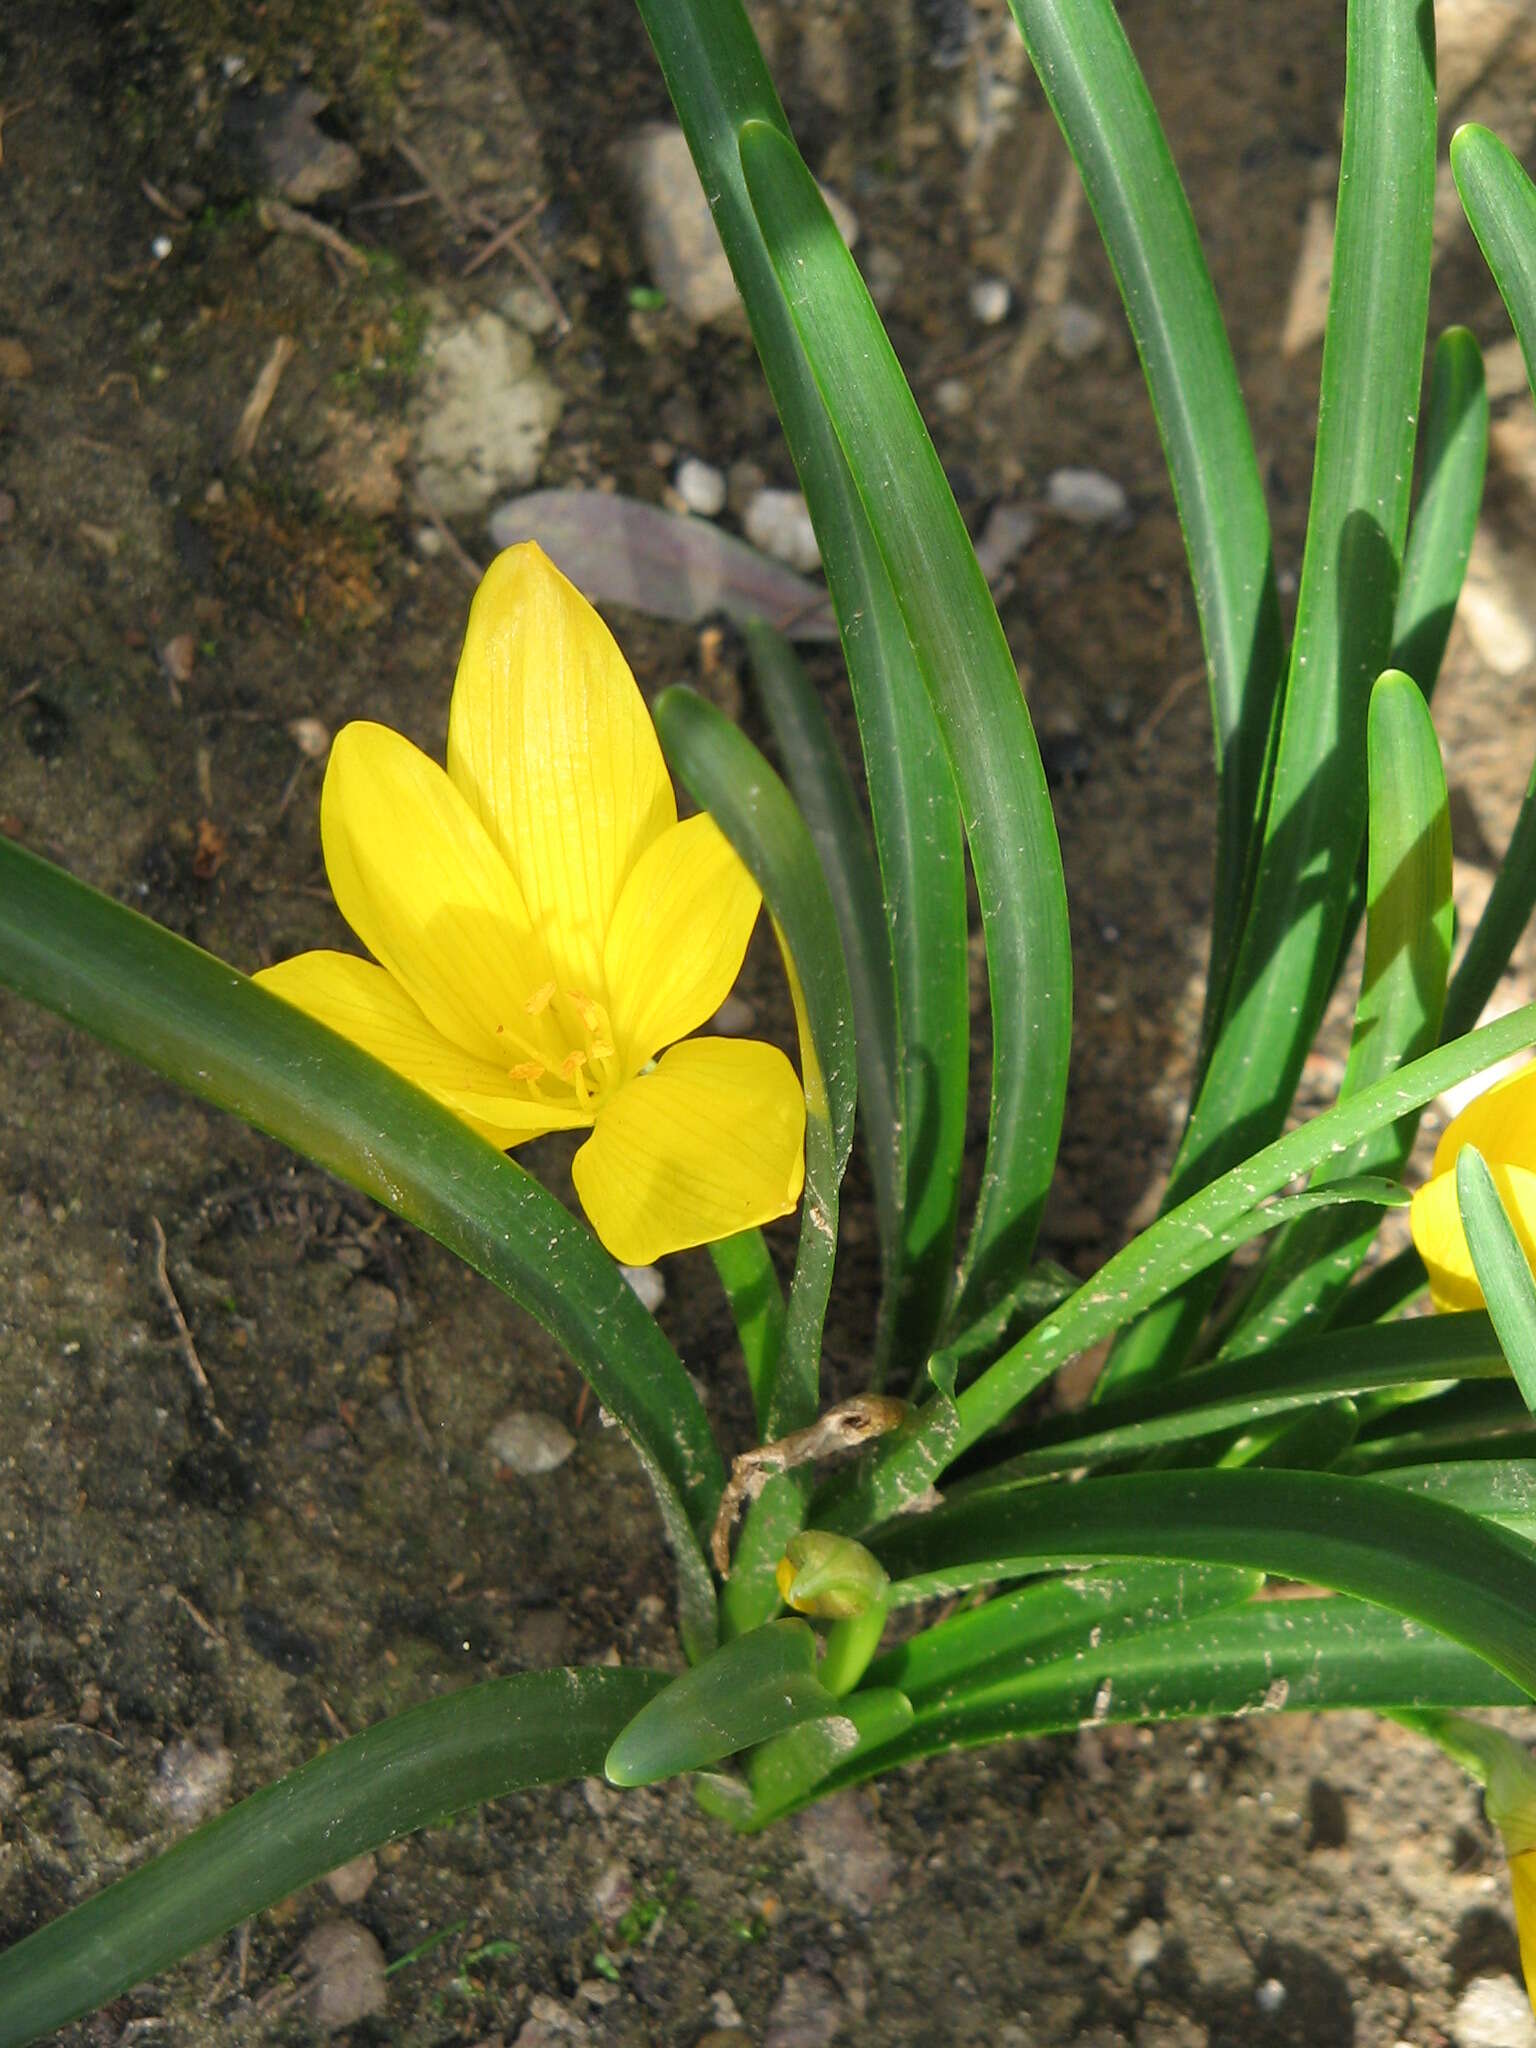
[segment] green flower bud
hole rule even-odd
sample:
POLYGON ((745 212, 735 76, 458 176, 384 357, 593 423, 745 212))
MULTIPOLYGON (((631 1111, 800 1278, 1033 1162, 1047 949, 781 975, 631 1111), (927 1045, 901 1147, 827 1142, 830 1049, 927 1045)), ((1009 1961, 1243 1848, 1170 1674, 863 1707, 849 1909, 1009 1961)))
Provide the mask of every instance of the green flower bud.
POLYGON ((853 1539, 812 1529, 790 1538, 776 1571, 777 1588, 785 1603, 799 1613, 832 1620, 857 1618, 886 1595, 889 1583, 888 1575, 870 1552, 853 1539))

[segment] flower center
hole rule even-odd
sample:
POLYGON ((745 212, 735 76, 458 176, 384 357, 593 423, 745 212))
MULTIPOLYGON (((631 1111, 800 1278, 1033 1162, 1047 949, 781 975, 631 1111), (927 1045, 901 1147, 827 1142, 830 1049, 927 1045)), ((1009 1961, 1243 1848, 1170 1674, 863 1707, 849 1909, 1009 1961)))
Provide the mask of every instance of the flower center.
POLYGON ((547 1013, 555 1031, 546 1028, 535 1035, 499 1024, 498 1031, 510 1048, 526 1053, 526 1058, 507 1068, 508 1079, 525 1084, 535 1102, 559 1101, 562 1083, 574 1096, 577 1109, 592 1115, 619 1078, 616 1048, 611 1020, 605 1007, 578 989, 560 989, 552 979, 539 986, 522 1004, 523 1012, 537 1024, 547 1013), (566 1049, 552 1053, 547 1040, 555 1035, 566 1049))

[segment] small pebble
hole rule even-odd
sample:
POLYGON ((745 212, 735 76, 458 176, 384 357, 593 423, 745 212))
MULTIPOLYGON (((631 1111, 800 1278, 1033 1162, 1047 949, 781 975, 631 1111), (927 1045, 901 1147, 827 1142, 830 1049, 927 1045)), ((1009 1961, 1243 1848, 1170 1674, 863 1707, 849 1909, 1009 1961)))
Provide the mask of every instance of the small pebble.
POLYGON ((1133 1977, 1155 1966, 1161 1955, 1163 1947, 1163 1935, 1161 1926, 1148 1916, 1138 1922, 1127 1939, 1125 1949, 1127 1965, 1133 1977))
POLYGON ((1005 501, 995 505, 989 513, 976 544, 977 558, 989 583, 994 582, 1006 572, 1035 539, 1039 528, 1039 519, 1030 507, 1005 501))
POLYGON ((1267 2017, 1276 2015, 1286 2002, 1287 1993, 1285 1985, 1276 1978, 1271 1977, 1262 1981, 1255 1990, 1254 2001, 1259 2012, 1267 2017))
POLYGON ((1073 523, 1091 525, 1113 523, 1125 517, 1129 502, 1124 487, 1102 472, 1090 468, 1066 467, 1053 472, 1047 480, 1046 501, 1051 511, 1073 523))
POLYGON ((666 1290, 665 1279, 657 1266, 631 1266, 621 1265, 619 1270, 624 1280, 645 1308, 654 1314, 665 1300, 666 1290))
POLYGON ((160 651, 162 663, 171 679, 178 684, 189 682, 195 669, 197 648, 194 635, 184 632, 174 636, 164 644, 160 651))
POLYGON ((744 510, 743 525, 748 539, 764 553, 804 574, 820 567, 820 550, 805 502, 799 491, 764 486, 755 493, 744 510))
POLYGON ((943 378, 935 388, 934 401, 938 411, 949 417, 956 417, 968 410, 971 403, 970 389, 961 377, 951 377, 943 378))
POLYGON ((330 750, 331 738, 328 728, 322 721, 312 715, 289 720, 286 730, 305 759, 322 760, 330 750))
POLYGON ((1062 359, 1071 362, 1082 360, 1102 346, 1107 334, 1107 322, 1093 309, 1068 300, 1058 308, 1055 315, 1051 339, 1054 350, 1062 359))
POLYGON ((727 1036, 739 1036, 748 1033, 752 1029, 755 1019, 755 1012, 751 1004, 744 998, 734 993, 726 997, 711 1020, 712 1028, 717 1034, 727 1036))
POLYGON ((556 1469, 568 1460, 576 1447, 574 1436, 556 1418, 534 1411, 513 1410, 494 1423, 486 1439, 486 1449, 495 1462, 523 1476, 537 1476, 556 1469))
POLYGON ((225 1805, 233 1774, 234 1759, 230 1751, 222 1745, 206 1749, 189 1740, 181 1738, 163 1747, 157 1760, 153 1797, 177 1823, 190 1828, 225 1805))
POLYGON ((1006 319, 1012 302, 1011 289, 1006 281, 993 275, 975 279, 969 288, 969 304, 972 315, 983 326, 996 326, 1006 319))
POLYGON ((441 533, 428 523, 415 528, 412 538, 412 544, 418 554, 425 559, 435 559, 442 554, 445 544, 441 533))
POLYGON ((674 475, 674 486, 690 512, 703 517, 715 517, 725 508, 727 493, 727 479, 720 469, 694 456, 687 456, 679 463, 674 475))
POLYGON ((355 1905, 363 1899, 371 1888, 377 1876, 377 1860, 371 1852, 366 1852, 331 1871, 323 1881, 337 1903, 344 1906, 355 1905))
POLYGON ((162 262, 169 257, 174 246, 170 237, 164 233, 154 237, 151 243, 151 254, 157 262, 162 262))
POLYGON ((535 339, 541 337, 552 329, 557 319, 557 310, 548 297, 533 284, 522 282, 510 286, 497 303, 501 314, 535 339))
POLYGON ((300 1949, 300 1963, 311 1980, 307 1995, 309 2016, 319 2026, 332 2032, 384 2011, 386 1999, 386 1968, 383 1953, 373 1934, 355 1922, 338 1920, 320 1923, 305 1940, 300 1949))
POLYGON ((1536 2022, 1526 1995, 1513 1978, 1503 1974, 1474 1977, 1458 2000, 1449 2020, 1451 2038, 1459 2048, 1536 2048, 1536 2022))

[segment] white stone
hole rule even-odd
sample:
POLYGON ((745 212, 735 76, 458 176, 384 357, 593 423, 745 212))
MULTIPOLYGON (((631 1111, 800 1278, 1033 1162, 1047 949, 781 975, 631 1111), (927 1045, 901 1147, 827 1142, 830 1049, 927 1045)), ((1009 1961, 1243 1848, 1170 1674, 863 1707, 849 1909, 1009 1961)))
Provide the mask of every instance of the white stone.
POLYGON ((971 285, 968 296, 971 313, 981 325, 996 326, 1006 319, 1012 303, 1012 291, 1006 280, 993 276, 975 278, 971 285))
POLYGON ((666 1285, 660 1269, 653 1265, 643 1266, 620 1265, 619 1270, 626 1283, 647 1310, 654 1314, 665 1299, 666 1285))
POLYGON ((231 1752, 221 1745, 207 1749, 187 1739, 178 1739, 165 1746, 158 1755, 153 1798, 180 1824, 190 1828, 225 1805, 235 1766, 231 1752))
POLYGON ((523 1476, 537 1476, 556 1469, 568 1460, 576 1447, 574 1437, 556 1418, 534 1411, 512 1410, 493 1425, 486 1439, 486 1449, 496 1462, 523 1476))
POLYGON ((1099 470, 1081 467, 1064 467, 1053 472, 1047 482, 1046 501, 1051 511, 1073 523, 1088 525, 1113 523, 1123 518, 1128 510, 1128 498, 1123 486, 1099 470))
POLYGON ((978 560, 989 583, 994 583, 1010 568, 1035 538, 1039 529, 1039 518, 1031 507, 1005 501, 995 505, 989 513, 975 547, 978 560))
POLYGON ((711 1027, 717 1034, 725 1036, 742 1036, 751 1032, 755 1019, 755 1012, 752 1005, 742 996, 732 993, 725 998, 711 1020, 711 1027))
POLYGON ((673 480, 675 488, 689 511, 702 517, 713 518, 724 509, 727 497, 727 478, 719 468, 695 456, 687 456, 678 464, 673 480))
POLYGON ((1285 1985, 1279 1979, 1271 1977, 1262 1981, 1255 1990, 1254 2001, 1259 2012, 1267 2017, 1271 2017, 1278 2013, 1286 2002, 1287 1992, 1285 1985))
POLYGON ((1071 362, 1082 360, 1102 346, 1107 336, 1108 324, 1095 310, 1069 299, 1058 308, 1054 316, 1051 339, 1054 350, 1062 359, 1071 362))
POLYGON ((1164 1943, 1162 1929, 1156 1921, 1148 1917, 1138 1922, 1127 1938, 1125 1948, 1127 1967, 1133 1977, 1156 1965, 1161 1955, 1164 1943))
MULTIPOLYGON (((635 131, 618 147, 617 158, 628 191, 649 275, 673 308, 695 324, 740 317, 740 304, 734 280, 681 129, 670 124, 650 124, 635 131)), ((845 241, 852 245, 858 234, 858 221, 842 201, 823 188, 823 196, 845 241)))
POLYGON ((957 417, 969 410, 971 403, 971 390, 962 377, 950 376, 941 380, 935 388, 934 401, 938 411, 949 417, 957 417))
POLYGON ((561 394, 537 362, 528 336, 487 310, 465 321, 433 326, 423 346, 423 380, 411 410, 418 481, 438 511, 451 516, 478 512, 503 490, 525 488, 536 480, 550 436, 563 408, 561 394))
POLYGON ((385 1958, 377 1940, 369 1930, 350 1920, 322 1922, 305 1940, 300 1949, 301 1970, 308 1980, 307 2001, 310 2018, 325 2031, 337 2031, 384 2010, 387 1995, 385 1958))
POLYGON ((1473 1979, 1457 2002, 1450 2019, 1451 2038, 1459 2048, 1536 2048, 1536 2025, 1527 1996, 1511 1977, 1504 1975, 1485 1975, 1473 1979))
POLYGON ((554 327, 558 318, 557 309, 546 294, 531 282, 519 282, 509 287, 498 300, 498 310, 516 326, 535 338, 542 337, 554 327))
POLYGON ((377 1877, 377 1861, 372 1852, 366 1852, 331 1871, 323 1881, 337 1903, 344 1906, 358 1904, 371 1888, 377 1877))
POLYGON ((758 490, 747 505, 742 519, 747 538, 764 553, 804 574, 820 567, 819 546, 804 498, 797 491, 767 486, 758 490))

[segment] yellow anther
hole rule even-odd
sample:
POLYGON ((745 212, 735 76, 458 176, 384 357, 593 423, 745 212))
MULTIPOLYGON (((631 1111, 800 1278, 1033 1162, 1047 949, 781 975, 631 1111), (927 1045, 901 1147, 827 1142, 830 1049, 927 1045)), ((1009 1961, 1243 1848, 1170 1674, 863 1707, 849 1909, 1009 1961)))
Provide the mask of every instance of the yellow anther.
POLYGON ((599 1028, 603 1014, 598 1004, 578 990, 568 990, 567 997, 576 1010, 588 1032, 595 1033, 599 1028))
POLYGON ((560 1072, 562 1077, 569 1082, 575 1082, 582 1066, 586 1063, 587 1055, 581 1051, 572 1051, 561 1063, 560 1072))
POLYGON ((542 1061, 530 1060, 507 1069, 508 1078, 515 1081, 534 1081, 540 1078, 546 1070, 542 1061))
POLYGON ((600 1061, 613 1057, 615 1047, 599 1039, 595 1039, 591 1048, 591 1056, 594 1061, 600 1061))
POLYGON ((556 983, 551 979, 537 989, 525 1002, 523 1006, 526 1013, 531 1017, 539 1016, 548 1006, 556 992, 556 983))

